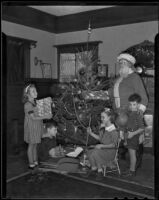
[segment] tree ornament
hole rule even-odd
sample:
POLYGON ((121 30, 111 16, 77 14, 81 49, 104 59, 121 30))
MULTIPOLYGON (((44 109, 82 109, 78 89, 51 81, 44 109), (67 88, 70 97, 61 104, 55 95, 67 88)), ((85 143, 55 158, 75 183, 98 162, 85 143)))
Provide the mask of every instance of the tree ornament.
POLYGON ((76 78, 72 80, 74 81, 73 82, 77 83, 78 80, 76 78))
POLYGON ((86 82, 87 87, 89 84, 89 82, 86 82))
POLYGON ((136 70, 137 73, 141 74, 143 71, 144 70, 140 67, 137 67, 136 70))
POLYGON ((77 131, 78 127, 76 126, 74 126, 74 128, 75 134, 77 131))
POLYGON ((52 104, 53 109, 54 108, 56 107, 56 106, 54 102, 52 104))
POLYGON ((128 115, 125 113, 123 112, 121 113, 117 116, 116 121, 115 121, 117 126, 121 127, 125 127, 128 121, 128 115))
POLYGON ((76 96, 74 99, 75 102, 78 102, 79 100, 76 96))
POLYGON ((74 89, 75 88, 73 84, 71 84, 71 88, 74 89))
POLYGON ((81 94, 82 93, 80 89, 79 91, 78 89, 77 94, 81 94))
POLYGON ((61 84, 59 85, 60 89, 67 89, 67 85, 65 84, 61 84))

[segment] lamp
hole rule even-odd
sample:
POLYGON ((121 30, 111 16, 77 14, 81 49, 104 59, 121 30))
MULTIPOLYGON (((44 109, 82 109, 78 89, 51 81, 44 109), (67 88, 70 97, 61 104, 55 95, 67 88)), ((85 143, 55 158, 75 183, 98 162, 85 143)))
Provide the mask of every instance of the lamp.
POLYGON ((141 74, 143 71, 144 70, 140 67, 137 67, 136 70, 137 73, 141 74))
POLYGON ((52 78, 50 77, 52 73, 52 71, 51 64, 49 63, 45 63, 41 60, 36 57, 34 57, 34 65, 37 66, 39 62, 40 64, 41 71, 42 73, 42 77, 45 78, 52 78))
POLYGON ((42 64, 42 60, 41 60, 36 57, 34 57, 34 63, 36 67, 38 64, 39 61, 41 65, 42 64))

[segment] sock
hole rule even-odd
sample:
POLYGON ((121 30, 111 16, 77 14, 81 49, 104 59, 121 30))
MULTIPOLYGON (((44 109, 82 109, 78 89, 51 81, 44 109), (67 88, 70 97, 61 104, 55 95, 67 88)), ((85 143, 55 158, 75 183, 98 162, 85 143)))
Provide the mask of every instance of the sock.
POLYGON ((131 170, 133 169, 129 169, 129 171, 134 172, 135 172, 135 169, 131 170))
POLYGON ((35 167, 35 164, 29 164, 29 167, 35 167))
POLYGON ((98 173, 100 173, 104 171, 102 169, 98 169, 98 173))
POLYGON ((97 169, 97 167, 92 167, 91 169, 92 171, 96 171, 97 169))
POLYGON ((35 163, 33 164, 38 165, 38 162, 36 161, 33 162, 35 163))

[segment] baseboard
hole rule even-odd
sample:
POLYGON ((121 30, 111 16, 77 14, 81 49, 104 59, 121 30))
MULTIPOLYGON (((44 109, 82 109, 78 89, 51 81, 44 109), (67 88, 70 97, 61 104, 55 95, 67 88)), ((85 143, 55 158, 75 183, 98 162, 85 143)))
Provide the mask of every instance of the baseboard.
POLYGON ((154 155, 154 149, 151 147, 144 147, 144 152, 145 154, 149 154, 154 155))

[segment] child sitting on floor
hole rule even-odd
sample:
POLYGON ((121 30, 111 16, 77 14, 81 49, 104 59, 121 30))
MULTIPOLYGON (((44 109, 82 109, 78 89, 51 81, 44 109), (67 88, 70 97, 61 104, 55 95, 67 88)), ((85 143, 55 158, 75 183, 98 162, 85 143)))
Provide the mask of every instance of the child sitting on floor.
POLYGON ((140 95, 136 94, 132 94, 134 95, 130 95, 129 100, 128 98, 129 104, 129 110, 128 115, 127 130, 125 136, 125 144, 128 149, 129 154, 130 158, 130 167, 128 171, 128 172, 125 173, 125 176, 135 176, 136 172, 136 159, 137 161, 136 154, 137 149, 138 151, 139 145, 139 140, 140 134, 142 134, 144 130, 144 126, 143 117, 139 112, 139 103, 141 102, 141 98, 140 95))
POLYGON ((56 140, 57 130, 57 123, 54 121, 52 120, 50 121, 45 124, 46 132, 43 134, 41 142, 38 147, 38 151, 39 159, 40 162, 48 160, 51 157, 55 157, 63 152, 62 151, 62 150, 60 146, 57 146, 56 140))
POLYGON ((119 136, 119 135, 114 124, 112 122, 114 115, 111 109, 107 108, 106 108, 102 111, 101 116, 101 123, 102 121, 101 127, 99 133, 99 135, 93 133, 91 129, 89 127, 88 130, 87 130, 90 135, 99 141, 99 144, 95 145, 95 148, 91 150, 88 150, 87 154, 91 167, 91 174, 96 174, 97 176, 97 180, 98 180, 102 179, 103 175, 103 165, 109 166, 112 162, 115 156, 116 151, 115 146, 116 148, 119 136))

